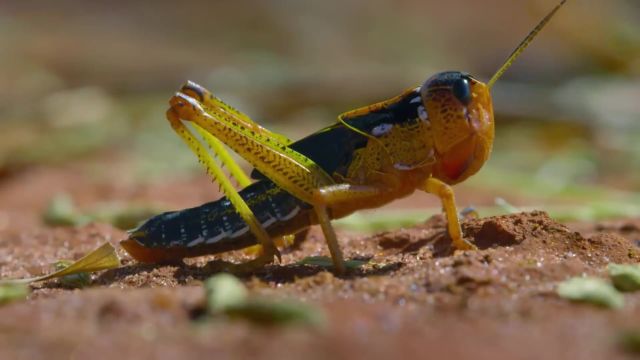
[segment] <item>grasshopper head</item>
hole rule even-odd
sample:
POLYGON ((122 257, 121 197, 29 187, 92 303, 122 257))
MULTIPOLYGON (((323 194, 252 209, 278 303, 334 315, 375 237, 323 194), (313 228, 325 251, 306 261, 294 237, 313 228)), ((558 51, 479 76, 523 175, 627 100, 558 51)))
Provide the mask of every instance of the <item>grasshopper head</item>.
POLYGON ((490 89, 519 56, 561 7, 565 4, 566 0, 561 0, 528 34, 486 84, 479 81, 467 74, 454 71, 438 73, 427 80, 420 89, 423 104, 430 122, 436 160, 432 175, 449 184, 460 182, 477 172, 488 158, 491 152, 494 136, 494 125, 492 104, 490 89))
POLYGON ((434 166, 433 176, 447 183, 451 184, 460 182, 477 172, 488 158, 491 152, 494 136, 494 123, 491 97, 487 85, 462 72, 452 71, 437 73, 427 80, 420 89, 421 96, 428 120, 431 125, 436 162, 434 166))

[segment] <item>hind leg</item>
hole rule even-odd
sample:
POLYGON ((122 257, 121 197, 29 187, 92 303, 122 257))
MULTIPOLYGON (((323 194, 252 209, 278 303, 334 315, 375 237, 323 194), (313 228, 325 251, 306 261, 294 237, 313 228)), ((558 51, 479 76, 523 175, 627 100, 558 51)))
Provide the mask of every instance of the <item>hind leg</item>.
POLYGON ((167 118, 171 124, 174 130, 185 142, 197 156, 199 160, 205 167, 209 175, 220 184, 223 191, 227 197, 231 202, 239 214, 247 224, 254 235, 262 246, 264 250, 259 257, 244 264, 234 265, 231 270, 242 271, 251 271, 272 262, 275 255, 279 257, 279 253, 274 245, 272 240, 266 231, 257 219, 255 215, 233 186, 219 164, 217 164, 210 154, 198 140, 193 135, 187 127, 182 123, 174 109, 167 110, 167 118))

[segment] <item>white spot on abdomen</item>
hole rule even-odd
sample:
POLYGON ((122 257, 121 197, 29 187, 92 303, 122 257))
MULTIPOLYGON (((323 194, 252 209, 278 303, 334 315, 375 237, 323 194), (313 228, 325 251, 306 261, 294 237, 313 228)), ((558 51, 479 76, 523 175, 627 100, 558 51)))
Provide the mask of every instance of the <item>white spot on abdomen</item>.
POLYGON ((271 225, 275 223, 278 220, 275 218, 270 216, 269 219, 268 219, 262 223, 261 222, 262 227, 266 229, 267 228, 271 225))
POLYGON ((280 221, 285 221, 289 220, 298 214, 300 210, 300 206, 296 206, 290 213, 285 216, 279 218, 280 221))
POLYGON ((240 236, 244 234, 249 231, 249 227, 247 226, 246 226, 234 232, 228 237, 233 238, 235 238, 240 236))
POLYGON ((227 235, 227 233, 226 232, 222 232, 216 236, 212 238, 207 239, 205 242, 207 244, 211 244, 216 242, 226 237, 227 235))
POLYGON ((197 238, 188 243, 187 242, 187 247, 192 247, 204 242, 205 238, 201 236, 197 238))

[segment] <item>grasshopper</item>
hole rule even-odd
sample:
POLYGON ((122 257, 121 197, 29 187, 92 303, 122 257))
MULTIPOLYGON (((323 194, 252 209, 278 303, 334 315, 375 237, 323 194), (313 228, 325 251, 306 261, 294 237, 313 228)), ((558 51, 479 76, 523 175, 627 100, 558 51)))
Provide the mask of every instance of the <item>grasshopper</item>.
POLYGON ((184 140, 225 194, 221 199, 188 209, 160 214, 150 219, 129 234, 121 244, 132 257, 142 262, 153 263, 236 250, 259 244, 262 248, 261 254, 251 261, 233 266, 239 271, 258 269, 280 256, 273 239, 298 233, 317 223, 321 226, 336 272, 345 273, 344 260, 331 221, 359 210, 378 207, 419 190, 434 194, 441 199, 453 248, 460 250, 477 249, 463 238, 451 185, 461 182, 477 172, 489 158, 494 140, 494 119, 490 89, 566 1, 563 0, 536 25, 486 84, 464 72, 446 71, 431 76, 420 86, 411 88, 390 99, 341 114, 336 123, 295 142, 264 128, 199 85, 189 81, 172 97, 166 116, 174 131, 184 140), (254 168, 250 178, 228 154, 227 147, 248 161, 254 168), (230 178, 235 179, 242 189, 237 192, 230 178))

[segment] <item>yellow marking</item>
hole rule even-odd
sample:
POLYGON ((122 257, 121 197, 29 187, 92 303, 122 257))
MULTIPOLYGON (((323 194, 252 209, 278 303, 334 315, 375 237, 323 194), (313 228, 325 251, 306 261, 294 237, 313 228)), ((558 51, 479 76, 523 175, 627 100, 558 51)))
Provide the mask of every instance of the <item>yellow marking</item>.
POLYGON ((369 105, 346 112, 338 116, 345 119, 357 117, 388 108, 391 105, 400 101, 408 95, 415 91, 415 87, 413 88, 407 89, 400 94, 394 97, 374 104, 369 105))

